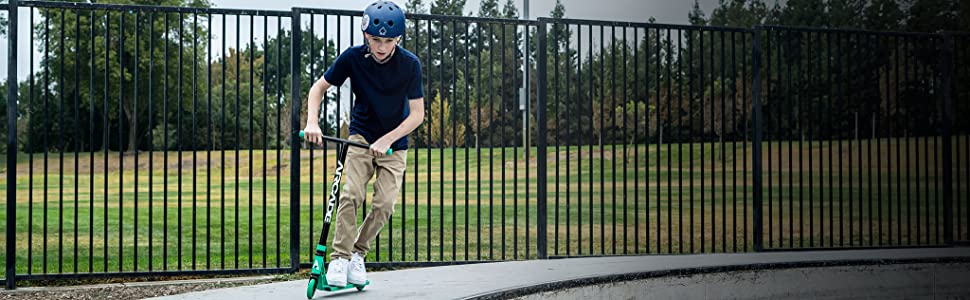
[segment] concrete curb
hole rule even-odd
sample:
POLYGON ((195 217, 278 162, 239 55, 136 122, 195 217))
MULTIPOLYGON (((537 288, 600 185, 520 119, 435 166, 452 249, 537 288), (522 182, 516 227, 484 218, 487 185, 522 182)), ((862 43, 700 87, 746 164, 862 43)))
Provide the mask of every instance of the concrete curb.
POLYGON ((551 281, 537 284, 515 286, 486 292, 462 298, 461 299, 491 300, 496 299, 510 299, 535 294, 565 289, 610 283, 656 278, 679 276, 687 276, 742 271, 773 270, 826 267, 857 266, 921 264, 926 263, 970 263, 970 257, 940 257, 936 258, 882 259, 841 260, 825 261, 804 261, 776 263, 718 266, 650 271, 587 277, 579 277, 571 279, 551 281))

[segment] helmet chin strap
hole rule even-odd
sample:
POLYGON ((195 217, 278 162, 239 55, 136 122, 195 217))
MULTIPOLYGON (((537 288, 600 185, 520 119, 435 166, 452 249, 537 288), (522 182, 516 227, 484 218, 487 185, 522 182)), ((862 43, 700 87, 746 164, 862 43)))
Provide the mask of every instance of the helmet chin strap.
POLYGON ((373 58, 377 63, 382 64, 387 62, 394 55, 396 51, 396 47, 392 48, 392 51, 383 60, 379 59, 371 53, 369 42, 365 36, 365 44, 367 52, 364 56, 373 58))

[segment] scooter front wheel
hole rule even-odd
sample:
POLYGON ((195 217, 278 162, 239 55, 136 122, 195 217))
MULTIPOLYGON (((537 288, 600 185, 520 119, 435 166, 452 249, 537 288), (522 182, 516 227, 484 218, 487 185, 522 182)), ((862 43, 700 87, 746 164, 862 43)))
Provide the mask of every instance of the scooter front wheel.
POLYGON ((316 279, 311 278, 308 283, 307 290, 306 294, 308 299, 312 299, 314 295, 316 289, 316 285, 317 285, 316 279))

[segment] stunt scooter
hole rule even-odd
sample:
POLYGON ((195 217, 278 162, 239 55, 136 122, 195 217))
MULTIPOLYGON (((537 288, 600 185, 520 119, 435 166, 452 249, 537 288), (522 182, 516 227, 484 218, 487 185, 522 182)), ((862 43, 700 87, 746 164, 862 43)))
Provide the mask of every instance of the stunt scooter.
MULTIPOLYGON (((326 270, 324 269, 327 246, 326 248, 327 237, 331 222, 332 213, 338 204, 338 200, 340 188, 340 181, 347 152, 350 146, 368 149, 368 145, 334 137, 323 136, 323 141, 337 143, 339 146, 337 150, 337 165, 331 186, 331 190, 326 211, 324 218, 324 223, 320 237, 315 250, 310 277, 306 291, 306 295, 308 299, 312 298, 316 290, 320 290, 331 292, 354 288, 360 291, 371 282, 368 281, 359 285, 349 283, 345 286, 337 286, 329 285, 326 280, 326 270)), ((304 138, 304 132, 300 130, 299 134, 300 138, 304 138)), ((392 155, 392 149, 388 149, 386 155, 392 155)))

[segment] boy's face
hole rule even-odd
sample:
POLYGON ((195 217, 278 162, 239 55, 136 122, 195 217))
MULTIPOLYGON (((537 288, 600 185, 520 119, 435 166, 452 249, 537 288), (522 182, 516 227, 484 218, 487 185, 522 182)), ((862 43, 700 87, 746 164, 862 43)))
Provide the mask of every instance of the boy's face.
POLYGON ((386 59, 390 55, 391 55, 399 40, 399 37, 391 38, 378 37, 370 35, 371 34, 364 33, 367 42, 371 52, 375 59, 382 61, 386 59))

